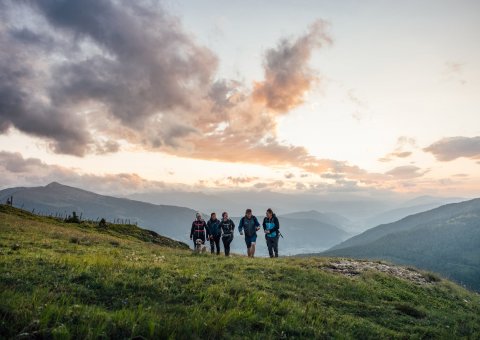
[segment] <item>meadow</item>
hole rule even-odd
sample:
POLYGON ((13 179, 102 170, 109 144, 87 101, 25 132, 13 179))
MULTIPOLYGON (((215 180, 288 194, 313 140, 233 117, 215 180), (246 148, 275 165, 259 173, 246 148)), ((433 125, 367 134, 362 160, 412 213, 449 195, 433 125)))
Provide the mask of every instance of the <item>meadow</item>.
POLYGON ((307 258, 249 258, 238 255, 229 257, 192 253, 185 244, 171 240, 132 225, 109 224, 103 228, 93 223, 69 223, 49 217, 41 217, 12 207, 0 206, 0 338, 53 338, 57 339, 96 338, 173 338, 189 339, 246 338, 360 338, 364 339, 395 338, 480 338, 480 296, 436 275, 420 272, 428 282, 421 284, 383 272, 369 270, 347 275, 331 270, 334 259, 317 257, 307 258))

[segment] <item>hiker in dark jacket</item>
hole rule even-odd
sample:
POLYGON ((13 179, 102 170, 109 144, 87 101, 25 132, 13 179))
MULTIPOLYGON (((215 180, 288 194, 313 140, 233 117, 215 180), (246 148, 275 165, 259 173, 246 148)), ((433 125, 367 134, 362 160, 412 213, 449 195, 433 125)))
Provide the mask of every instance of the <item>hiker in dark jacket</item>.
POLYGON ((196 215, 196 219, 192 224, 191 228, 190 239, 193 240, 194 248, 195 250, 196 246, 196 240, 200 239, 202 242, 202 244, 205 244, 206 238, 210 237, 209 236, 207 225, 206 223, 199 212, 197 212, 196 215))
POLYGON ((225 252, 225 256, 229 256, 230 252, 230 245, 233 240, 234 236, 234 230, 235 226, 234 222, 230 219, 229 220, 228 213, 223 211, 222 215, 222 219, 220 222, 220 227, 222 234, 222 240, 224 247, 225 252))
POLYGON ((252 209, 247 209, 244 217, 241 218, 238 228, 241 236, 245 233, 245 239, 247 250, 248 257, 254 257, 256 244, 257 235, 257 231, 260 229, 260 225, 256 217, 252 213, 252 209))
POLYGON ((266 216, 263 221, 263 229, 264 229, 267 246, 270 257, 278 257, 278 242, 280 234, 279 227, 279 221, 275 214, 273 213, 272 209, 269 208, 266 213, 266 216))
POLYGON ((211 213, 211 217, 209 221, 207 223, 207 228, 208 230, 211 249, 211 253, 213 254, 216 246, 216 254, 219 255, 220 251, 220 240, 222 232, 220 226, 220 222, 217 218, 215 213, 211 213))

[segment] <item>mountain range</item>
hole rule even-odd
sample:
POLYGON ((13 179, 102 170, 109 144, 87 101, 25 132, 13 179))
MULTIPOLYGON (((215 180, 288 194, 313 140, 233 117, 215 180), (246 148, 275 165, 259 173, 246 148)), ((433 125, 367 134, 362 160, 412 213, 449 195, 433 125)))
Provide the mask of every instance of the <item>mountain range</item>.
MULTIPOLYGON (((97 220, 103 217, 109 221, 118 220, 139 224, 160 234, 190 244, 189 237, 190 227, 195 215, 195 210, 189 208, 171 205, 161 205, 138 201, 130 199, 106 196, 53 182, 45 186, 28 188, 11 188, 0 191, 0 202, 5 202, 12 194, 14 206, 45 215, 55 215, 66 216, 74 211, 85 219, 97 220)), ((303 252, 316 252, 324 250, 347 239, 351 235, 335 224, 335 219, 342 221, 347 219, 336 215, 326 215, 316 212, 299 213, 281 218, 281 228, 285 238, 280 241, 280 245, 282 254, 297 254, 303 252)), ((232 245, 232 252, 244 253, 246 248, 243 239, 237 233, 232 245)), ((263 243, 258 248, 258 255, 267 255, 267 250, 264 245, 263 234, 260 231, 258 243, 263 243)), ((256 214, 261 224, 264 214, 256 214)), ((237 226, 240 218, 232 218, 237 226)), ((254 206, 254 211, 258 212, 263 211, 254 206)), ((217 210, 219 216, 222 210, 217 210)), ((209 216, 208 212, 204 217, 209 216)))
POLYGON ((431 210, 406 217, 393 223, 384 224, 368 230, 341 243, 322 253, 322 255, 387 260, 395 263, 410 265, 437 272, 470 288, 480 291, 480 199, 474 199, 463 202, 448 204, 431 210))

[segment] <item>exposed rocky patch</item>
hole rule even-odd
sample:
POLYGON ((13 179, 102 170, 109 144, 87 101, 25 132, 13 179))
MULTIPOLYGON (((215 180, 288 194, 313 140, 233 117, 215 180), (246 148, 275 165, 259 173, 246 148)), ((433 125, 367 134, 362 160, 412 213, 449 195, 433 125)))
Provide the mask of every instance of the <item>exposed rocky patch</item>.
POLYGON ((424 274, 413 269, 394 265, 389 265, 384 263, 369 261, 363 261, 347 259, 339 260, 330 262, 323 268, 329 271, 339 273, 351 277, 359 275, 365 271, 377 271, 381 272, 422 285, 432 284, 441 280, 433 274, 424 274))

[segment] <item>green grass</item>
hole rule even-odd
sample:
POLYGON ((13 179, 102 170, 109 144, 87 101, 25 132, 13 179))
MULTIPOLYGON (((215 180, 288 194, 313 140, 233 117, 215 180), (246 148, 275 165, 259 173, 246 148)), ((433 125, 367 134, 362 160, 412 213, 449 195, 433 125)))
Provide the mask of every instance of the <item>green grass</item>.
POLYGON ((240 256, 193 255, 183 244, 163 238, 134 226, 110 225, 104 230, 92 224, 68 224, 51 218, 39 217, 17 209, 0 206, 0 337, 75 338, 226 338, 363 338, 480 338, 480 296, 442 279, 424 286, 377 272, 366 272, 354 277, 348 277, 325 270, 332 259, 308 258, 251 259, 240 256))

